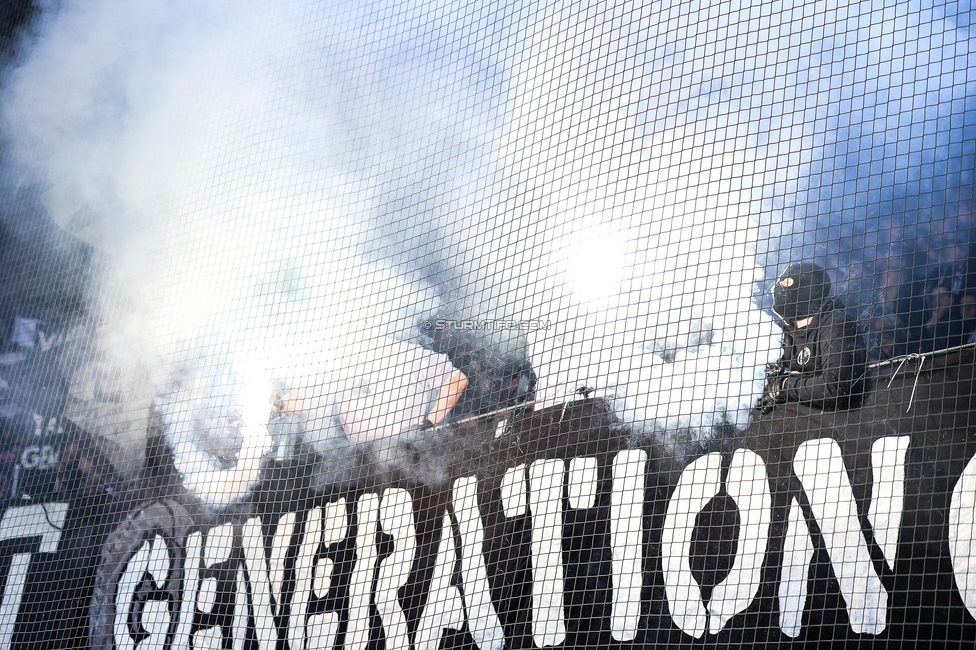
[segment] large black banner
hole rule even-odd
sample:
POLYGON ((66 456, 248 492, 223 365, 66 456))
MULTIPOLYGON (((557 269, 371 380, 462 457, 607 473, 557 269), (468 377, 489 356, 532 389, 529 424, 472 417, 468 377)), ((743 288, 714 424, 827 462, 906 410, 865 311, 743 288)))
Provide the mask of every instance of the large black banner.
MULTIPOLYGON (((915 368, 874 376, 875 391, 862 409, 837 414, 790 406, 760 418, 745 432, 683 461, 656 456, 621 432, 602 400, 583 399, 562 406, 461 425, 464 445, 450 445, 443 478, 426 481, 394 472, 330 486, 316 483, 314 464, 280 463, 266 467, 261 484, 239 505, 220 514, 206 508, 181 487, 161 448, 160 464, 140 484, 76 483, 44 498, 9 502, 0 521, 4 574, 1 633, 12 647, 171 648, 286 648, 591 647, 655 644, 817 644, 827 641, 944 642, 976 639, 976 583, 971 566, 976 553, 976 444, 969 415, 973 384, 973 356, 967 352, 915 368)), ((39 452, 26 447, 21 456, 30 464, 39 452)))

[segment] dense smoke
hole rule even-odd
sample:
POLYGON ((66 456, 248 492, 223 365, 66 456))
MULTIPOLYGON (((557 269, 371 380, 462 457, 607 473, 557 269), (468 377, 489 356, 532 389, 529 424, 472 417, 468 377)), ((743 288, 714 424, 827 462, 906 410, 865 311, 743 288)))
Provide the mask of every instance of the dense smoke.
MULTIPOLYGON (((837 146, 854 127, 900 118, 908 108, 870 118, 856 98, 900 91, 900 101, 932 92, 936 136, 965 103, 966 31, 914 4, 841 6, 814 1, 773 13, 773 5, 516 3, 489 11, 480 5, 385 3, 132 3, 105 0, 52 5, 33 23, 6 81, 2 108, 7 184, 35 190, 50 217, 108 258, 89 298, 100 318, 99 352, 121 367, 146 366, 163 428, 187 484, 210 503, 224 503, 245 491, 276 442, 265 421, 272 415, 273 394, 299 393, 316 405, 303 438, 323 455, 342 445, 330 405, 371 364, 381 363, 384 340, 425 340, 424 319, 508 319, 530 329, 466 333, 498 365, 528 358, 539 376, 538 397, 545 406, 570 400, 578 387, 594 388, 637 433, 687 452, 722 426, 744 427, 763 383, 764 365, 778 356, 778 329, 753 296, 765 276, 756 260, 773 270, 798 255, 827 263, 844 293, 853 290, 845 261, 880 255, 862 239, 838 237, 839 251, 813 247, 840 222, 861 232, 884 229, 870 186, 862 198, 859 172, 827 196, 826 174, 850 168, 837 146), (949 76, 949 99, 924 85, 937 74, 904 63, 917 77, 889 82, 891 68, 911 45, 949 76)), ((883 145, 877 174, 887 179, 886 160, 922 170, 930 145, 909 123, 890 156, 883 145)), ((897 194, 904 180, 896 172, 881 191, 897 194)), ((955 157, 951 145, 938 160, 955 157)))
POLYGON ((912 281, 940 274, 972 275, 972 199, 976 118, 971 67, 976 49, 970 33, 968 3, 877 2, 848 6, 827 4, 827 13, 813 13, 803 8, 769 15, 769 35, 808 41, 798 49, 779 48, 790 56, 774 58, 757 76, 772 80, 779 66, 786 66, 786 75, 776 78, 767 119, 782 126, 769 132, 770 145, 779 153, 779 176, 763 198, 772 209, 760 257, 770 278, 788 259, 817 259, 831 271, 836 288, 863 319, 900 308, 895 301, 912 281))
POLYGON ((533 203, 526 208, 534 227, 529 235, 546 272, 527 277, 525 295, 532 296, 530 311, 556 321, 556 336, 533 336, 532 355, 539 372, 544 404, 570 399, 581 385, 612 401, 617 413, 639 432, 667 443, 708 439, 716 425, 746 426, 749 410, 762 388, 765 365, 778 357, 778 339, 772 319, 752 304, 753 284, 758 275, 753 256, 758 223, 750 221, 751 188, 762 183, 748 172, 762 153, 747 136, 759 127, 743 119, 742 134, 715 128, 723 118, 733 124, 741 118, 716 98, 696 98, 704 67, 715 65, 716 32, 708 33, 706 15, 681 4, 647 6, 556 3, 539 8, 536 19, 518 40, 512 97, 515 140, 508 147, 533 203), (708 35, 699 50, 695 48, 697 35, 708 35), (557 298, 567 289, 571 299, 557 298))
MULTIPOLYGON (((483 208, 499 173, 492 152, 497 102, 481 85, 494 76, 487 61, 440 30, 440 20, 456 26, 456 15, 438 17, 408 7, 370 8, 353 3, 323 7, 271 4, 241 8, 236 2, 202 8, 193 3, 141 7, 108 2, 95 5, 63 4, 35 23, 20 66, 10 73, 4 102, 10 182, 37 186, 49 215, 66 229, 105 253, 110 261, 91 298, 102 314, 101 353, 123 368, 148 363, 162 425, 186 482, 208 502, 223 503, 257 475, 255 460, 272 449, 267 427, 272 391, 297 390, 325 405, 380 358, 387 338, 415 338, 422 315, 489 317, 505 307, 505 290, 481 258, 485 237, 499 227, 483 208), (262 416, 251 404, 256 398, 266 405, 262 416), (404 28, 403 13, 413 14, 412 27, 404 28)), ((493 336, 500 357, 516 354, 518 342, 493 336)))

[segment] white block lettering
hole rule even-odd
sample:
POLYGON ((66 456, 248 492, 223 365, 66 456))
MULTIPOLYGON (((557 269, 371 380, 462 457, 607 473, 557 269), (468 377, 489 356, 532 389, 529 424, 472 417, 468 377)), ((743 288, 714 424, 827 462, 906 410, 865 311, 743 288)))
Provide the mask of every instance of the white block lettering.
POLYGON ((199 630, 193 634, 193 650, 222 650, 222 629, 219 625, 199 630))
MULTIPOLYGON (((335 612, 323 612, 309 617, 306 626, 307 650, 332 650, 339 627, 339 614, 335 612)), ((325 520, 323 528, 323 542, 326 552, 334 544, 344 539, 347 535, 348 525, 345 498, 325 505, 325 520)), ((315 565, 312 585, 314 594, 320 598, 326 597, 331 587, 331 579, 335 564, 330 558, 321 558, 315 565)))
POLYGON ((620 641, 630 641, 635 638, 639 621, 641 592, 643 581, 643 519, 645 468, 647 456, 644 450, 623 450, 614 458, 612 470, 611 519, 612 576, 613 594, 612 598, 611 631, 613 639, 620 641))
POLYGON ((532 517, 532 568, 533 638, 536 645, 542 647, 557 645, 565 640, 565 628, 563 612, 564 579, 562 561, 562 507, 564 464, 562 460, 548 459, 534 461, 530 467, 530 505, 532 517))
MULTIPOLYGON (((232 551, 234 534, 232 524, 228 523, 211 529, 207 532, 203 556, 206 569, 212 568, 216 565, 229 559, 232 551)), ((208 613, 212 611, 215 603, 218 588, 217 579, 212 576, 201 581, 200 590, 197 599, 197 609, 202 612, 208 613)))
POLYGON ((356 506, 357 522, 356 545, 356 560, 350 585, 349 608, 349 618, 346 636, 346 647, 355 650, 365 650, 368 644, 370 629, 370 598, 376 571, 377 552, 376 545, 377 522, 379 499, 376 494, 368 493, 360 496, 356 506))
MULTIPOLYGON (((148 567, 151 550, 156 540, 145 540, 130 559, 118 582, 115 600, 114 638, 117 650, 134 650, 135 644, 129 632, 128 621, 134 594, 148 567)), ((29 554, 17 554, 14 559, 25 556, 29 563, 29 554)), ((12 562, 8 582, 14 573, 14 566, 12 562)), ((26 563, 22 569, 26 573, 26 563)), ((10 647, 9 643, 2 647, 10 647)))
POLYGON ((295 589, 291 604, 288 628, 288 639, 291 650, 303 650, 305 638, 305 622, 311 587, 313 562, 322 540, 322 508, 314 508, 308 514, 303 537, 295 563, 295 589))
POLYGON ((884 437, 875 441, 872 446, 872 496, 868 517, 874 531, 875 539, 882 550, 888 567, 893 570, 895 560, 904 499, 905 457, 911 439, 910 435, 897 437, 884 437))
POLYGON ((521 464, 513 468, 506 470, 502 480, 500 489, 503 511, 506 517, 510 518, 524 515, 526 508, 525 483, 525 465, 521 464))
POLYGON ((307 650, 332 650, 334 646, 339 627, 339 614, 336 612, 323 612, 309 617, 307 624, 307 650))
POLYGON ((699 638, 704 634, 707 624, 707 615, 702 602, 700 589, 691 572, 690 563, 691 539, 697 515, 720 490, 722 456, 716 452, 697 459, 684 469, 677 485, 669 500, 662 539, 662 561, 664 570, 665 588, 672 619, 679 628, 688 635, 699 638))
POLYGON ((597 481, 597 459, 593 457, 573 458, 570 462, 567 489, 567 493, 570 507, 577 509, 585 509, 592 508, 595 502, 597 481))
POLYGON ((949 550, 956 586, 969 613, 976 618, 976 542, 976 467, 976 456, 966 466, 953 490, 950 504, 948 532, 949 550))
POLYGON ((202 546, 202 532, 194 532, 187 537, 185 545, 186 551, 183 576, 179 620, 172 647, 176 650, 182 650, 189 647, 191 630, 193 620, 197 589, 199 585, 199 576, 202 546))
MULTIPOLYGON (((323 529, 323 542, 326 552, 330 549, 331 545, 345 538, 348 526, 344 498, 327 504, 325 508, 325 521, 323 529)), ((318 598, 325 598, 331 588, 331 579, 334 569, 334 562, 326 557, 322 557, 316 563, 313 569, 312 592, 318 598)))
POLYGON ((455 480, 452 487, 452 500, 454 513, 458 523, 461 541, 461 563, 463 590, 469 632, 481 650, 501 650, 505 644, 505 638, 491 599, 483 557, 484 532, 477 500, 477 482, 475 477, 464 477, 455 480))
MULTIPOLYGON (((8 508, 0 522, 0 540, 41 537, 38 552, 47 553, 56 552, 63 525, 68 509, 68 503, 50 503, 8 508)), ((31 557, 31 553, 19 553, 12 556, 0 610, 0 648, 9 648, 22 598, 31 557)))
POLYGON ((823 539, 848 612, 852 631, 861 634, 880 634, 886 626, 887 592, 875 572, 860 525, 856 504, 839 445, 832 439, 809 440, 800 445, 794 458, 794 470, 804 489, 815 517, 820 526, 823 539))
POLYGON ((167 601, 159 600, 150 600, 144 603, 141 620, 142 626, 150 636, 139 644, 139 650, 164 650, 171 617, 167 601))
POLYGON ((56 553, 69 504, 67 503, 47 503, 16 507, 12 507, 7 510, 0 521, 0 541, 14 539, 22 539, 40 536, 41 540, 37 552, 46 553, 56 553))
POLYGON ((272 541, 269 573, 271 592, 274 597, 280 612, 284 604, 284 593, 285 559, 290 547, 295 528, 297 513, 289 512, 280 517, 272 541))
POLYGON ((416 540, 412 500, 409 493, 403 489, 386 489, 380 509, 380 521, 383 531, 393 537, 393 552, 381 562, 379 569, 375 602, 384 627, 386 639, 386 648, 390 650, 410 650, 410 644, 406 619, 398 600, 398 590, 405 585, 413 564, 416 546, 416 540))
POLYGON ((726 490, 738 509, 740 521, 737 551, 730 571, 724 580, 714 588, 708 605, 710 634, 717 634, 732 617, 748 608, 760 588, 761 578, 761 569, 766 552, 770 523, 771 496, 764 463, 760 457, 750 450, 740 449, 734 453, 726 483, 726 490))
POLYGON ((464 628, 464 617, 463 602, 457 588, 451 584, 457 558, 453 532, 449 516, 445 514, 443 519, 441 537, 435 562, 434 571, 425 607, 415 637, 415 650, 435 650, 439 649, 442 632, 445 628, 459 631, 464 628))
POLYGON ((247 586, 243 567, 239 565, 236 572, 236 585, 232 627, 233 650, 244 650, 248 623, 247 590, 247 586))
POLYGON ((234 533, 232 524, 227 523, 222 525, 212 528, 206 533, 206 543, 204 551, 204 560, 206 568, 211 568, 220 563, 229 559, 233 548, 234 533))
POLYGON ((780 620, 779 625, 785 635, 795 639, 801 631, 802 616, 806 603, 809 569, 814 553, 814 548, 808 527, 800 505, 793 499, 790 505, 778 594, 780 620))
MULTIPOLYGON (((244 524, 242 536, 245 566, 251 586, 252 613, 255 623, 256 636, 260 650, 274 650, 277 644, 278 634, 274 621, 276 602, 272 598, 272 591, 280 596, 282 586, 280 582, 274 583, 274 575, 280 581, 283 577, 283 569, 279 566, 277 570, 269 570, 262 528, 261 520, 256 517, 250 519, 244 524)), ((272 559, 282 563, 291 539, 294 525, 294 513, 288 513, 280 517, 272 543, 272 559)))

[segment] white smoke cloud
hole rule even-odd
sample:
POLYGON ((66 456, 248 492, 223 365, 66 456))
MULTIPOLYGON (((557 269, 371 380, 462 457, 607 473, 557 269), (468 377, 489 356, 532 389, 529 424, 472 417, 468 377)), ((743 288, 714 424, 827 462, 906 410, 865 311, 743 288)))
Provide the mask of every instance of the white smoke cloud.
MULTIPOLYGON (((707 435, 711 424, 726 422, 743 427, 762 379, 762 365, 778 356, 776 327, 752 306, 751 283, 764 277, 755 266, 756 252, 774 268, 799 259, 814 259, 830 267, 839 290, 864 271, 857 264, 843 265, 845 250, 852 262, 882 254, 871 248, 891 238, 892 219, 865 218, 895 198, 927 193, 936 204, 940 184, 966 183, 958 171, 966 138, 966 97, 972 94, 973 41, 967 29, 956 29, 946 9, 929 2, 869 2, 852 5, 829 0, 778 6, 763 2, 549 3, 537 6, 536 19, 518 38, 509 155, 550 234, 542 248, 554 286, 566 281, 576 302, 549 302, 546 294, 534 307, 564 324, 559 337, 535 336, 532 359, 541 369, 546 404, 570 399, 577 385, 589 385, 611 398, 624 420, 664 441, 707 435)), ((939 211, 919 209, 912 219, 940 233, 939 211)))
POLYGON ((750 409, 763 387, 765 365, 779 357, 779 328, 753 304, 753 283, 762 277, 755 264, 758 218, 751 192, 765 180, 750 168, 761 164, 762 152, 755 143, 759 125, 746 122, 736 131, 737 112, 718 98, 697 96, 714 63, 704 56, 721 46, 715 26, 701 20, 711 11, 703 5, 695 12, 689 3, 619 4, 555 2, 540 8, 535 22, 520 36, 513 85, 513 125, 507 151, 529 195, 537 198, 527 212, 536 215, 537 257, 548 272, 528 279, 533 287, 546 286, 551 292, 527 291, 533 316, 557 322, 557 329, 532 336, 532 357, 540 375, 540 392, 545 406, 569 400, 581 385, 609 399, 625 422, 667 444, 690 438, 691 443, 711 437, 714 424, 748 425, 750 409), (556 298, 565 287, 570 296, 556 298))
POLYGON ((48 213, 65 228, 104 251, 110 262, 94 297, 104 311, 103 349, 121 365, 150 364, 157 408, 186 485, 211 504, 222 505, 239 496, 259 475, 260 461, 273 442, 267 428, 273 387, 299 389, 326 402, 352 383, 365 358, 389 336, 409 336, 420 317, 442 305, 424 273, 448 246, 424 248, 439 230, 436 212, 456 194, 468 200, 463 167, 437 153, 458 146, 477 154, 479 145, 453 121, 473 99, 458 100, 450 83, 436 91, 417 80, 436 66, 414 58, 415 48, 438 39, 418 25, 414 33, 374 33, 383 17, 357 5, 313 7, 299 3, 262 5, 167 3, 136 7, 124 2, 65 3, 45 17, 21 66, 12 72, 4 96, 5 132, 10 139, 8 174, 40 187, 48 213), (430 203, 433 221, 418 197, 426 171, 440 166, 461 181, 442 181, 430 203))
POLYGON ((125 345, 152 365, 158 407, 188 483, 212 503, 224 503, 242 492, 192 482, 205 471, 231 471, 226 484, 249 485, 259 470, 240 461, 248 448, 259 457, 272 441, 261 414, 244 416, 256 395, 276 384, 319 392, 325 402, 356 377, 357 366, 384 336, 412 337, 417 320, 436 312, 479 318, 537 319, 554 325, 523 340, 491 339, 501 354, 529 355, 539 375, 539 397, 547 404, 563 403, 581 383, 609 399, 623 421, 663 442, 710 437, 715 423, 744 427, 762 386, 764 365, 779 355, 778 328, 752 301, 764 236, 789 231, 790 203, 826 144, 821 134, 842 127, 845 89, 859 83, 861 49, 880 79, 906 43, 935 39, 897 21, 926 9, 909 2, 892 7, 805 2, 775 13, 769 3, 513 3, 490 11, 477 3, 145 3, 64 2, 47 13, 8 81, 2 103, 10 176, 39 187, 52 218, 112 258, 97 295, 125 345), (823 44, 842 37, 854 69, 823 44), (873 64, 875 38, 884 60, 873 64))

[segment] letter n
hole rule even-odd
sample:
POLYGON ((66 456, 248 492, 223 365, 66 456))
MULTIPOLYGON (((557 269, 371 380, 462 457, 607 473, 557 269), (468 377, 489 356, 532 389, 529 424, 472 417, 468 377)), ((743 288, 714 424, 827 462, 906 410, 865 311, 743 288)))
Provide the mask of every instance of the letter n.
MULTIPOLYGON (((835 440, 825 438, 805 442, 799 446, 794 459, 794 470, 802 485, 817 523, 847 610, 852 630, 859 634, 880 634, 886 627, 887 593, 873 567, 873 563, 862 531, 851 485, 839 446, 835 440)), ((810 557, 810 553, 798 553, 797 557, 810 557)), ((788 633, 797 630, 794 622, 788 633)), ((793 517, 794 526, 802 518, 793 517)))

